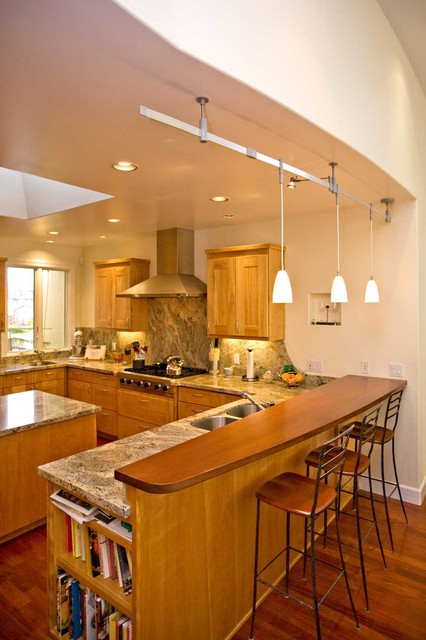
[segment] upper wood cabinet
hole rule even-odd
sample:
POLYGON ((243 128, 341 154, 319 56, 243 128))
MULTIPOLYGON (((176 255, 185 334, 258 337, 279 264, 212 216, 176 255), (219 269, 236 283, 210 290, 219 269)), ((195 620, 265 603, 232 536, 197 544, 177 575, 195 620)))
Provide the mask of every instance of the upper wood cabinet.
POLYGON ((6 264, 7 258, 0 258, 0 332, 4 332, 6 329, 6 264))
POLYGON ((272 304, 272 292, 276 274, 281 267, 281 251, 279 246, 267 244, 245 246, 206 250, 207 258, 207 315, 209 336, 276 340, 284 338, 284 304, 272 304))
POLYGON ((148 278, 150 261, 143 259, 130 258, 126 259, 118 259, 94 262, 96 275, 95 290, 95 327, 129 331, 139 331, 148 329, 148 300, 144 299, 119 298, 115 295, 148 278))

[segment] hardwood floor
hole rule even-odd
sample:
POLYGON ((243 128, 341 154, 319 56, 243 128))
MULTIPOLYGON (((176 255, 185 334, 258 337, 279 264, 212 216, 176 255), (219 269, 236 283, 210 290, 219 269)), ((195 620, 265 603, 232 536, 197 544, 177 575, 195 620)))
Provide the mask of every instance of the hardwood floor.
MULTIPOLYGON (((351 584, 361 627, 359 631, 355 630, 343 581, 339 583, 320 610, 323 640, 425 640, 426 630, 426 503, 419 507, 407 504, 408 526, 405 522, 398 501, 390 500, 395 544, 395 552, 391 554, 381 507, 379 507, 379 517, 389 570, 384 570, 376 545, 374 533, 370 535, 364 547, 370 600, 370 613, 365 613, 357 551, 350 549, 345 551, 351 584)), ((46 544, 45 527, 40 527, 0 546, 0 640, 48 640, 49 636, 46 630, 46 544)), ((312 611, 272 593, 261 605, 256 615, 255 640, 314 640, 316 637, 312 611)), ((235 635, 233 640, 247 640, 249 628, 248 621, 235 635)), ((308 585, 298 578, 296 566, 291 577, 302 591, 308 585)), ((349 527, 343 521, 351 518, 342 518, 343 533, 348 534, 349 527)), ((200 640, 206 640, 207 636, 200 629, 200 640)))

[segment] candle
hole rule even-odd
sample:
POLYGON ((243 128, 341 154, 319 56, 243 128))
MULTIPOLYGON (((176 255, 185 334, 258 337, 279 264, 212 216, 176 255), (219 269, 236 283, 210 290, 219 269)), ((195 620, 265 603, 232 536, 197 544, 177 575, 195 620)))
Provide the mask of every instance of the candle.
POLYGON ((112 342, 111 350, 114 351, 116 351, 116 342, 112 342))

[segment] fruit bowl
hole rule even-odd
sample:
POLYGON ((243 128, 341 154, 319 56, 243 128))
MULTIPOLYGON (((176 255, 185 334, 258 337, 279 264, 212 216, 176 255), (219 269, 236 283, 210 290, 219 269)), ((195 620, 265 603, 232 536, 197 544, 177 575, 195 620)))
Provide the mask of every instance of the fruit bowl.
POLYGON ((298 372, 294 371, 296 372, 285 372, 281 374, 281 378, 284 383, 289 387, 292 387, 300 385, 304 380, 304 375, 302 372, 298 372))

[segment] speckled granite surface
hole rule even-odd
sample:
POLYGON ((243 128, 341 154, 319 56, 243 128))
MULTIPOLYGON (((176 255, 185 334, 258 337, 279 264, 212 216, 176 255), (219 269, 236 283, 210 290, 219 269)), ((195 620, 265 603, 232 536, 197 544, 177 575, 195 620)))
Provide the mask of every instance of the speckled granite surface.
POLYGON ((193 438, 204 435, 208 432, 190 426, 189 420, 183 420, 132 436, 53 462, 41 466, 37 469, 40 475, 49 480, 85 499, 121 517, 130 517, 130 507, 126 504, 125 487, 122 483, 114 479, 114 473, 115 469, 149 456, 193 438))
POLYGON ((0 396, 0 436, 5 436, 17 432, 68 420, 99 412, 101 408, 94 405, 36 390, 0 396))

